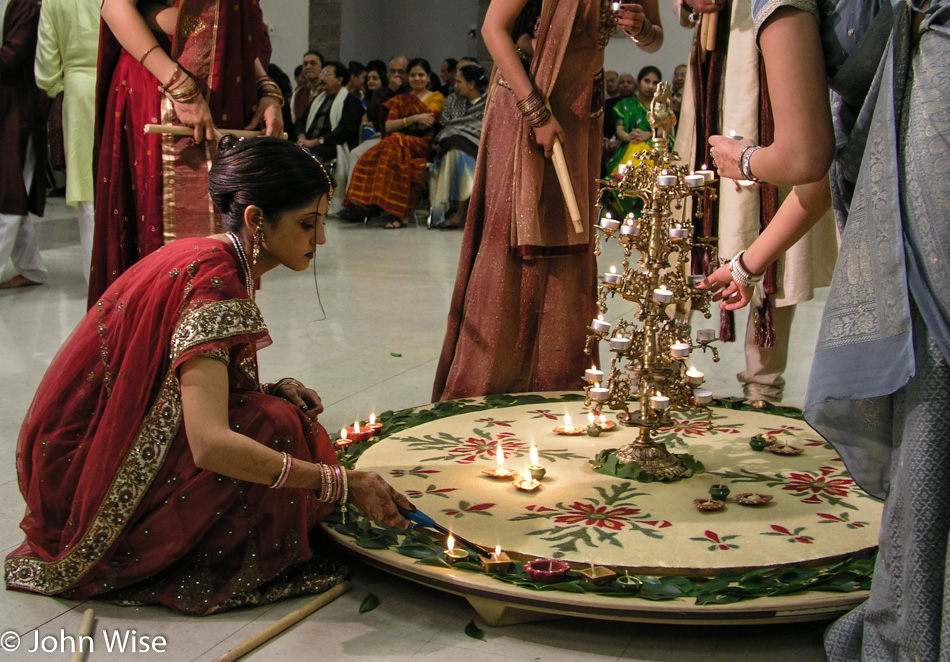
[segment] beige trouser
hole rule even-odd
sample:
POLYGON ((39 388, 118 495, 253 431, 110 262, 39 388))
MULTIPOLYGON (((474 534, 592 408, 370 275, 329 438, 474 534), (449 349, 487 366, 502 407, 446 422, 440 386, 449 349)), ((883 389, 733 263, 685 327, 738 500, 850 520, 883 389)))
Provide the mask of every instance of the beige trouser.
POLYGON ((746 370, 737 374, 738 381, 742 384, 745 397, 749 400, 763 400, 774 403, 782 402, 785 382, 783 376, 787 363, 791 328, 796 306, 775 307, 774 300, 771 308, 775 340, 773 348, 766 349, 756 345, 754 337, 754 322, 755 310, 761 303, 761 287, 757 287, 750 303, 744 344, 746 364, 746 370))

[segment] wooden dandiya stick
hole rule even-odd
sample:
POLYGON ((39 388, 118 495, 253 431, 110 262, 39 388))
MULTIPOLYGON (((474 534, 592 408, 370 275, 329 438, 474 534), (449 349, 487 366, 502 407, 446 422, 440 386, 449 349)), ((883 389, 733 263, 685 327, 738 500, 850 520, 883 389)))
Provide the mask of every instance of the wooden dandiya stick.
POLYGON ((212 662, 234 662, 271 639, 298 622, 342 595, 350 589, 349 581, 344 581, 318 596, 306 604, 280 619, 257 634, 231 649, 223 657, 217 658, 212 662))
MULTIPOLYGON (((195 133, 193 128, 185 126, 157 124, 146 124, 144 128, 144 133, 149 134, 157 133, 162 134, 168 134, 182 136, 191 136, 195 133)), ((265 135, 264 131, 252 130, 244 130, 221 128, 215 127, 215 134, 219 138, 224 135, 232 135, 239 138, 251 138, 265 135)), ((281 137, 286 140, 287 134, 283 133, 281 137)))
POLYGON ((717 11, 703 15, 707 26, 703 44, 706 51, 711 52, 716 50, 716 40, 718 29, 718 19, 719 11, 717 11))
POLYGON ((92 635, 95 618, 95 613, 93 609, 89 608, 84 612, 78 633, 79 645, 77 650, 73 652, 69 662, 84 662, 88 649, 83 646, 84 637, 89 637, 92 635))
POLYGON ((701 61, 705 62, 707 52, 706 45, 708 37, 709 27, 709 22, 708 17, 711 15, 705 13, 700 15, 699 30, 699 42, 701 61))
POLYGON ((581 217, 572 184, 562 146, 559 138, 555 137, 552 150, 553 152, 552 157, 560 186, 565 199, 574 229, 576 233, 582 233, 584 229, 581 223, 581 217))

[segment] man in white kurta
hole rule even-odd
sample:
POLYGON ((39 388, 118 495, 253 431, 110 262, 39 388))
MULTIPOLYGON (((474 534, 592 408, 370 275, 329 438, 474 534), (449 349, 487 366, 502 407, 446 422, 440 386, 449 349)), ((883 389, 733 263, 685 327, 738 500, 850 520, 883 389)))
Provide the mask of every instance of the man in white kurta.
MULTIPOLYGON (((795 305, 813 299, 813 289, 830 285, 837 254, 838 242, 833 216, 830 211, 777 262, 777 292, 765 295, 761 282, 757 287, 751 304, 744 341, 747 370, 737 375, 747 399, 754 404, 782 401, 785 382, 783 375, 787 364, 789 341, 795 305), (771 308, 775 340, 771 349, 757 346, 754 336, 753 313, 767 295, 771 308)), ((730 20, 722 87, 721 134, 737 134, 759 142, 759 54, 754 38, 750 0, 733 0, 729 11, 720 11, 719 21, 730 20)), ((719 192, 719 258, 729 259, 748 247, 761 231, 759 195, 756 186, 735 186, 731 180, 722 180, 719 192)), ((696 104, 693 81, 694 72, 690 69, 686 80, 675 149, 684 158, 690 159, 696 152, 696 104)), ((710 5, 712 0, 684 1, 680 4, 674 0, 674 9, 684 27, 695 27, 688 15, 693 5, 710 5)), ((780 189, 779 205, 789 190, 780 189)), ((703 163, 690 163, 692 168, 705 167, 703 163)), ((801 147, 806 150, 809 144, 804 136, 801 147)))
POLYGON ((99 30, 99 0, 43 0, 39 24, 35 66, 36 84, 52 98, 63 92, 63 118, 66 160, 66 202, 78 211, 83 275, 88 283, 92 247, 94 186, 92 174, 95 115, 96 74, 99 30))

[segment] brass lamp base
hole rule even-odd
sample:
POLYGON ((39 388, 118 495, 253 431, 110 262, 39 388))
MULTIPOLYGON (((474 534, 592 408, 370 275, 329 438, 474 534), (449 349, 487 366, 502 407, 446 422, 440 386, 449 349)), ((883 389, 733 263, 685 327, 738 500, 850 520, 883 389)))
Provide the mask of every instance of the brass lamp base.
POLYGON ((669 452, 664 445, 653 443, 644 444, 638 443, 632 443, 617 449, 616 454, 619 463, 637 462, 645 473, 659 479, 668 479, 680 477, 689 471, 677 456, 669 452))

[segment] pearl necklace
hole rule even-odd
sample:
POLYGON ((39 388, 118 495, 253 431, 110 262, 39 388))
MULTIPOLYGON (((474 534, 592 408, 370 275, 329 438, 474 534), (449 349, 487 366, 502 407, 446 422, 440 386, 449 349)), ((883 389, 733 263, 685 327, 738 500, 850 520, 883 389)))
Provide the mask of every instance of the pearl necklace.
POLYGON ((226 234, 234 247, 245 273, 247 291, 251 299, 254 299, 255 294, 254 289, 254 282, 251 273, 251 268, 242 243, 239 237, 233 231, 226 234))

